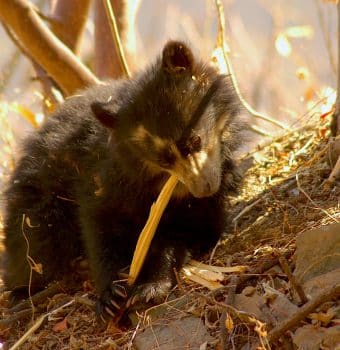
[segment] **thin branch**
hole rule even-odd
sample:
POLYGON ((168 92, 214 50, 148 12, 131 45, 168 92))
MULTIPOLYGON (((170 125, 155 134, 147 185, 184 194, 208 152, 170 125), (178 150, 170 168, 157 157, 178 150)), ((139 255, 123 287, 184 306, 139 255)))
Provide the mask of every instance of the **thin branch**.
POLYGON ((44 68, 64 91, 66 95, 70 95, 79 89, 86 86, 99 83, 99 80, 93 75, 89 69, 80 62, 77 58, 50 30, 41 19, 33 6, 29 1, 21 0, 0 0, 0 20, 4 22, 13 31, 20 42, 30 53, 34 60, 44 68))
POLYGON ((121 66, 126 77, 130 77, 131 75, 126 60, 123 48, 119 34, 118 28, 115 16, 112 7, 110 0, 103 0, 109 21, 112 36, 114 40, 115 45, 117 54, 118 54, 121 66))
MULTIPOLYGON (((55 35, 73 52, 77 55, 79 51, 82 35, 86 22, 90 4, 90 0, 75 0, 71 1, 65 0, 53 0, 51 6, 52 10, 50 15, 47 19, 50 24, 50 28, 55 35)), ((56 89, 61 90, 50 76, 39 64, 32 60, 34 68, 36 72, 38 81, 41 83, 43 92, 43 107, 45 112, 52 112, 58 104, 62 102, 60 98, 56 93, 56 89)))
POLYGON ((243 208, 243 210, 235 216, 232 220, 232 222, 235 224, 233 225, 237 225, 237 222, 240 217, 241 217, 255 206, 263 200, 263 198, 260 198, 253 202, 249 205, 243 208))
POLYGON ((289 130, 289 127, 282 123, 270 117, 258 112, 254 110, 244 98, 241 93, 235 75, 233 68, 226 49, 225 48, 225 42, 226 44, 225 35, 225 19, 223 6, 221 0, 215 0, 215 4, 218 12, 219 24, 218 44, 222 49, 225 62, 228 70, 231 76, 232 82, 239 99, 243 105, 247 110, 247 111, 255 117, 266 121, 286 130, 289 130))
POLYGON ((10 327, 14 324, 13 323, 20 321, 27 318, 32 315, 32 308, 28 309, 21 310, 8 317, 4 318, 0 320, 0 328, 3 329, 10 327))
MULTIPOLYGON (((95 55, 93 63, 93 68, 96 75, 101 79, 113 78, 118 79, 124 76, 124 72, 121 66, 119 56, 115 48, 114 40, 110 28, 109 19, 107 15, 103 0, 95 0, 94 3, 94 45, 95 55)), ((112 4, 117 20, 118 29, 120 34, 123 35, 126 22, 123 18, 126 10, 126 0, 122 0, 120 1, 116 1, 112 4)), ((114 1, 110 0, 111 4, 114 1)))
POLYGON ((17 313, 23 310, 24 310, 30 306, 32 301, 33 302, 35 306, 36 305, 40 304, 48 298, 58 293, 64 292, 65 291, 65 287, 62 283, 58 282, 51 283, 48 287, 32 296, 31 300, 25 300, 16 304, 16 305, 11 308, 7 310, 7 313, 12 314, 17 313))
POLYGON ((322 292, 316 297, 312 300, 311 300, 303 306, 295 313, 288 319, 283 321, 274 328, 268 333, 268 341, 273 342, 279 339, 286 331, 290 330, 298 324, 302 320, 312 312, 319 306, 324 303, 332 299, 340 296, 340 285, 336 285, 329 288, 322 292))
POLYGON ((306 304, 304 303, 308 302, 308 298, 306 296, 302 287, 297 281, 294 275, 292 274, 287 261, 285 257, 284 256, 280 256, 279 259, 280 264, 284 272, 288 278, 292 287, 296 292, 298 295, 300 299, 301 303, 306 304))
POLYGON ((338 53, 337 72, 337 96, 336 101, 335 112, 334 114, 337 118, 337 135, 339 135, 340 133, 340 2, 338 2, 337 7, 337 11, 338 31, 338 53))
POLYGON ((335 109, 332 120, 331 127, 332 134, 333 136, 340 135, 340 0, 337 5, 337 24, 338 22, 337 31, 337 41, 338 39, 337 46, 338 51, 337 60, 337 96, 335 105, 335 109))
POLYGON ((32 326, 9 350, 15 350, 20 348, 29 338, 36 330, 40 328, 40 327, 46 319, 47 318, 54 314, 58 312, 62 309, 71 305, 75 303, 75 299, 72 299, 72 300, 41 316, 38 318, 32 326))
POLYGON ((250 128, 251 131, 258 134, 262 136, 273 138, 274 136, 274 135, 264 130, 256 125, 251 125, 250 128))
POLYGON ((336 74, 336 66, 335 59, 333 53, 331 39, 329 33, 327 29, 326 22, 324 17, 324 13, 323 13, 320 5, 319 0, 315 0, 315 4, 317 9, 319 22, 327 50, 331 68, 332 68, 334 74, 336 74))
POLYGON ((79 51, 82 35, 86 22, 91 1, 89 0, 54 0, 52 4, 52 13, 49 19, 51 25, 51 29, 54 34, 69 48, 77 55, 79 51))
POLYGON ((296 175, 295 175, 298 188, 312 204, 317 208, 321 210, 324 214, 337 223, 339 223, 339 222, 336 217, 331 215, 328 211, 318 206, 317 204, 308 194, 301 186, 299 180, 298 173, 297 171, 296 175))

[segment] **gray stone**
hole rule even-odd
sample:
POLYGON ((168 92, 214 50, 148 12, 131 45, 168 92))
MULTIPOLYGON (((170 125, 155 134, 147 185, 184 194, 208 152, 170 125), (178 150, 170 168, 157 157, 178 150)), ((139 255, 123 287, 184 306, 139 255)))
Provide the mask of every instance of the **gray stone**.
POLYGON ((180 319, 171 321, 167 324, 150 326, 144 332, 137 335, 134 344, 135 350, 151 350, 155 349, 160 350, 200 350, 201 346, 208 342, 214 340, 210 335, 200 319, 194 316, 190 316, 180 319))

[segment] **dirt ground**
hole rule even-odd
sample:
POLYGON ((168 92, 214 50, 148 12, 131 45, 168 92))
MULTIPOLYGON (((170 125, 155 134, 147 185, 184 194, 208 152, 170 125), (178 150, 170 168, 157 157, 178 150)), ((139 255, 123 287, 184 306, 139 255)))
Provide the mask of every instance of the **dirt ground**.
MULTIPOLYGON (((271 323, 249 316, 252 312, 243 313, 237 306, 236 300, 239 295, 257 295, 262 297, 271 288, 273 293, 278 290, 295 308, 296 312, 302 311, 302 305, 293 298, 294 290, 289 272, 294 270, 295 262, 293 257, 296 247, 296 236, 302 233, 326 225, 338 223, 340 219, 340 188, 338 183, 328 185, 325 181, 330 173, 328 142, 320 127, 308 126, 298 131, 290 132, 247 155, 252 158, 252 165, 248 170, 239 196, 231 198, 230 222, 226 235, 210 256, 206 257, 205 262, 217 266, 247 266, 246 272, 223 275, 222 288, 210 290, 179 275, 179 284, 165 305, 171 300, 182 300, 181 306, 173 308, 157 315, 157 306, 140 312, 132 318, 132 326, 120 329, 111 322, 104 330, 96 323, 94 311, 94 292, 90 282, 85 282, 75 294, 59 288, 55 294, 37 300, 33 317, 30 302, 20 309, 7 309, 7 292, 2 292, 1 299, 0 341, 4 348, 9 348, 40 319, 42 321, 18 349, 126 349, 141 348, 132 343, 143 331, 155 327, 161 320, 168 322, 190 315, 197 317, 209 334, 209 341, 201 345, 200 349, 294 349, 292 337, 300 326, 317 325, 309 318, 304 317, 281 334, 280 340, 271 338, 270 331, 278 325, 275 321, 271 323), (288 266, 288 272, 283 268, 284 260, 288 266)), ((339 300, 328 300, 328 308, 339 310, 339 300)), ((334 317, 324 328, 339 325, 340 315, 334 317)))

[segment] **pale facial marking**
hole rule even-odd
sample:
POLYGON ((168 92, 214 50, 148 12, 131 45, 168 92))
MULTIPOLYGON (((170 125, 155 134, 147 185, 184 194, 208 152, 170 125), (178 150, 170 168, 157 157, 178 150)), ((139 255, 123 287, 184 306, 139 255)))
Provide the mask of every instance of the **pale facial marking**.
POLYGON ((190 155, 188 156, 190 165, 192 170, 193 174, 199 176, 202 170, 203 169, 208 157, 208 153, 203 150, 193 155, 190 155))

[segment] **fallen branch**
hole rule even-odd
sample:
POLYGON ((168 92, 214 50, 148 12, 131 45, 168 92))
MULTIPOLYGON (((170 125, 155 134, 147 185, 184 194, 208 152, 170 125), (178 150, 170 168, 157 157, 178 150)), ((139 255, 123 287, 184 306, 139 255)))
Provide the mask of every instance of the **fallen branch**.
POLYGON ((89 69, 80 62, 77 58, 52 32, 44 23, 31 3, 24 0, 0 0, 0 20, 4 22, 16 36, 23 46, 28 49, 30 54, 36 62, 46 70, 62 89, 67 96, 80 89, 89 85, 99 83, 99 80, 93 75, 89 69))
POLYGON ((238 219, 243 216, 243 215, 249 211, 255 206, 263 200, 264 199, 260 198, 258 199, 244 208, 243 209, 240 213, 233 218, 232 221, 236 227, 238 219))
POLYGON ((14 323, 20 320, 25 319, 31 316, 32 314, 32 309, 30 308, 28 309, 21 310, 15 313, 14 314, 0 320, 0 330, 2 330, 6 328, 11 326, 14 323))
POLYGON ((280 256, 279 261, 282 268, 288 278, 293 289, 295 290, 299 297, 302 304, 304 304, 309 301, 305 294, 302 287, 297 281, 294 275, 292 274, 287 261, 285 257, 284 256, 280 256))
POLYGON ((40 327, 46 319, 47 318, 58 312, 62 309, 73 304, 75 301, 73 298, 72 300, 53 310, 39 317, 32 326, 9 350, 14 350, 18 349, 21 345, 25 343, 30 336, 38 329, 40 328, 40 327))
POLYGON ((303 306, 287 320, 283 321, 274 328, 268 333, 268 341, 273 342, 279 339, 286 331, 290 330, 298 324, 302 320, 312 312, 319 306, 324 303, 332 299, 340 296, 340 285, 336 285, 329 288, 319 294, 318 296, 311 300, 303 306))
POLYGON ((298 188, 305 196, 315 207, 319 209, 326 215, 335 222, 338 223, 340 223, 339 222, 336 217, 331 215, 328 211, 318 206, 317 204, 308 194, 301 186, 299 180, 298 173, 296 173, 296 180, 298 188))
POLYGON ((51 284, 45 289, 33 295, 30 300, 25 300, 19 303, 13 307, 7 310, 7 313, 12 314, 12 313, 16 313, 22 310, 26 309, 31 306, 31 302, 35 305, 41 303, 49 297, 53 296, 58 293, 65 291, 65 289, 64 285, 59 282, 54 282, 56 283, 51 284))

